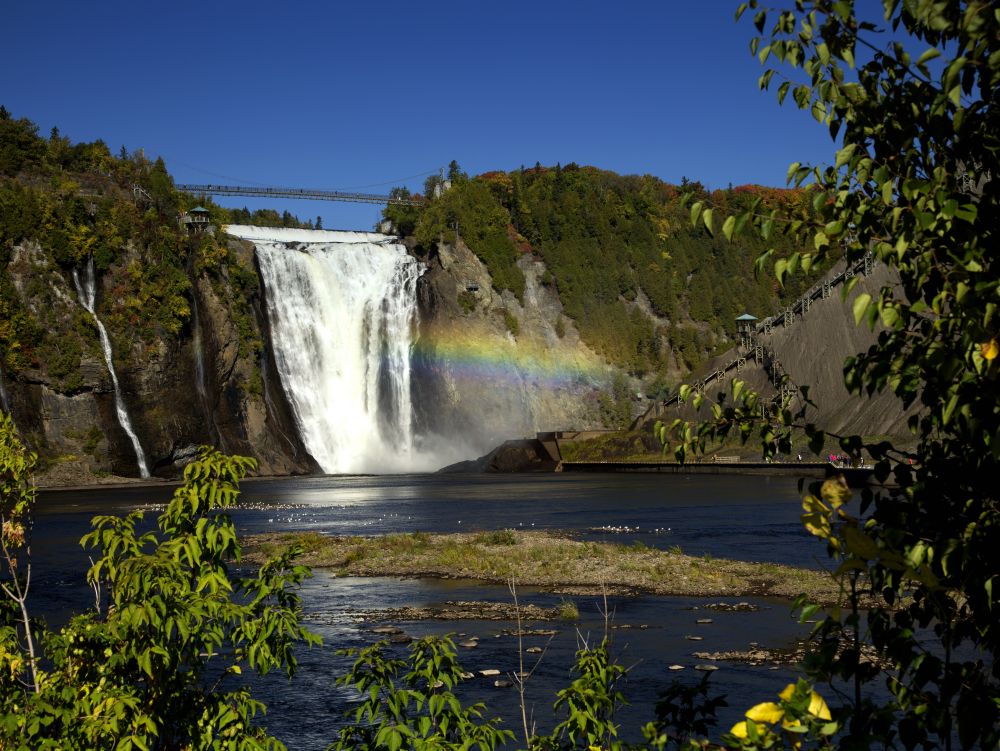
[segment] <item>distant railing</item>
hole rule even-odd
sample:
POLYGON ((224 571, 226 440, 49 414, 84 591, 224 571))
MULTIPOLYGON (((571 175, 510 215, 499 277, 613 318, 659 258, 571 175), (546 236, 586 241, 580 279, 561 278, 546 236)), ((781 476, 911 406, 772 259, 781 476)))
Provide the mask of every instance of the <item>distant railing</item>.
MULTIPOLYGON (((769 336, 775 326, 791 326, 808 312, 812 301, 830 297, 834 288, 846 282, 859 273, 868 276, 872 274, 875 264, 874 254, 869 250, 861 259, 835 274, 830 274, 811 288, 799 299, 779 312, 757 323, 753 331, 755 336, 769 336)), ((772 348, 766 347, 758 340, 748 347, 746 355, 737 356, 726 365, 689 384, 694 391, 702 393, 711 381, 721 382, 730 371, 735 369, 738 374, 746 365, 746 358, 750 357, 763 366, 770 380, 779 392, 777 399, 783 400, 788 394, 797 390, 782 378, 784 371, 772 348)), ((659 402, 654 404, 641 416, 635 420, 633 424, 640 424, 651 416, 658 416, 669 406, 680 403, 679 391, 659 402)))
POLYGON ((423 201, 413 198, 402 198, 386 195, 329 190, 279 187, 252 187, 206 184, 179 184, 175 186, 178 190, 196 194, 298 199, 353 202, 383 204, 418 205, 423 201))

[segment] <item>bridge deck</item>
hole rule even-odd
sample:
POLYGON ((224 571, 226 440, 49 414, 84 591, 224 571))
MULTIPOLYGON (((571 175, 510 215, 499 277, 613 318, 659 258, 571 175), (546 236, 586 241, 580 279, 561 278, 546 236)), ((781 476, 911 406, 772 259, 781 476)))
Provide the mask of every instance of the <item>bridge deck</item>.
POLYGON ((398 198, 387 195, 329 190, 279 187, 256 187, 207 184, 179 184, 174 186, 179 190, 197 194, 300 199, 386 204, 419 205, 421 200, 409 198, 398 198))

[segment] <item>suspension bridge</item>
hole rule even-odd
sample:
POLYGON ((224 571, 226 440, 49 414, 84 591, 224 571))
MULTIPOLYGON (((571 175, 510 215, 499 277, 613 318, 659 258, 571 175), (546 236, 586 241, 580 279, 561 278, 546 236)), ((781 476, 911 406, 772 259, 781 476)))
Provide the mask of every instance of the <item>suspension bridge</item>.
POLYGON ((237 186, 210 184, 178 184, 174 186, 179 190, 195 194, 206 195, 237 196, 350 202, 359 203, 413 205, 419 205, 422 201, 416 198, 367 193, 314 189, 264 186, 264 187, 237 186))

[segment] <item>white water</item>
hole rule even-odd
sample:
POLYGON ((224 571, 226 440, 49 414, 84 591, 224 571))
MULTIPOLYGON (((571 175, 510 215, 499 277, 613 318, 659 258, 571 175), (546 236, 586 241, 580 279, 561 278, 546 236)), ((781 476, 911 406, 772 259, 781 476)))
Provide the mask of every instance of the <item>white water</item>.
POLYGON ((199 309, 196 295, 194 294, 192 308, 192 344, 194 352, 196 376, 196 387, 203 406, 207 413, 209 408, 204 361, 202 337, 199 309))
POLYGON ((122 396, 113 362, 111 344, 106 330, 96 313, 96 280, 93 259, 89 257, 85 272, 85 279, 81 282, 77 269, 73 269, 73 279, 80 304, 91 314, 97 327, 104 356, 114 388, 116 411, 121 426, 131 440, 136 455, 139 472, 142 478, 150 477, 145 455, 139 440, 134 430, 122 396))
POLYGON ((305 446, 326 473, 398 472, 431 469, 440 465, 440 458, 423 454, 415 447, 410 388, 410 353, 416 319, 416 281, 424 269, 393 237, 372 233, 298 230, 229 225, 227 233, 253 241, 265 286, 275 361, 305 446))
POLYGON ((0 405, 7 413, 11 412, 10 407, 9 400, 4 383, 4 376, 2 368, 0 368, 0 405))

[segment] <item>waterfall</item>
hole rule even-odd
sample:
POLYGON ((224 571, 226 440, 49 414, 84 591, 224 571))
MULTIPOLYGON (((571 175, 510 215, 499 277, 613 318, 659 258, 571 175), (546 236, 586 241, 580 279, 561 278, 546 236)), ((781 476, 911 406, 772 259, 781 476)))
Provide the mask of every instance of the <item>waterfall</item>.
POLYGON ((4 383, 4 376, 2 367, 0 367, 0 407, 2 407, 5 412, 9 413, 11 412, 9 398, 4 383))
POLYGON ((195 385, 205 417, 210 426, 210 431, 212 442, 223 451, 227 450, 226 443, 216 421, 213 405, 209 398, 204 358, 203 336, 197 290, 192 296, 192 346, 193 350, 196 380, 195 385))
POLYGON ((97 327, 104 356, 114 389, 116 412, 121 426, 131 440, 136 455, 139 472, 142 478, 150 477, 145 455, 131 422, 121 391, 113 363, 111 344, 106 330, 96 313, 96 279, 93 258, 89 257, 85 272, 85 277, 82 283, 77 269, 73 269, 72 276, 80 304, 90 313, 97 327))
POLYGON ((372 233, 316 231, 230 226, 227 233, 254 241, 267 295, 268 315, 276 365, 305 446, 326 473, 405 471, 432 468, 435 459, 421 455, 415 446, 412 421, 410 351, 416 319, 416 281, 424 269, 394 238, 372 233))
POLYGON ((209 410, 203 350, 202 335, 200 323, 199 307, 197 300, 197 294, 193 294, 192 307, 192 345, 194 353, 196 376, 196 388, 203 406, 207 414, 209 410))

